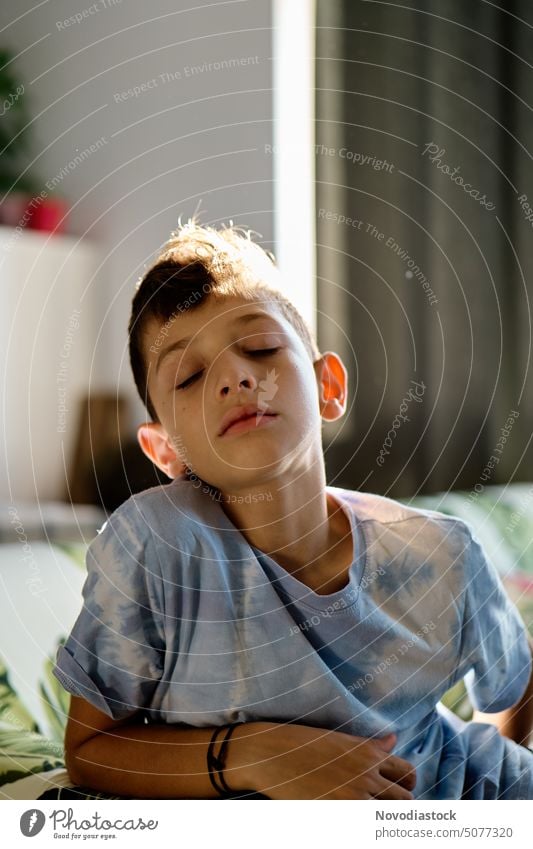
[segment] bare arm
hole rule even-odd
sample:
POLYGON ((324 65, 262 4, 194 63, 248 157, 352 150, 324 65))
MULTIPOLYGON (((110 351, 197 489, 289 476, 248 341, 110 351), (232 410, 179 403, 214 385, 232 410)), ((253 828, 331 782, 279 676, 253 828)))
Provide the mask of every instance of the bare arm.
MULTIPOLYGON (((526 745, 530 742, 533 731, 533 666, 528 686, 521 700, 513 707, 498 713, 485 713, 474 711, 473 720, 495 725, 501 734, 521 744, 526 745)), ((530 648, 533 656, 533 638, 529 637, 530 648)))
MULTIPOLYGON (((395 741, 392 734, 381 742, 303 725, 251 722, 239 725, 231 736, 224 775, 229 786, 237 792, 248 790, 263 793, 273 799, 312 799, 319 798, 364 799, 373 798, 410 799, 415 782, 414 769, 405 761, 388 753, 395 741)), ((159 724, 149 725, 134 720, 114 721, 80 698, 73 696, 65 740, 67 768, 74 783, 123 796, 145 798, 215 798, 217 794, 210 782, 206 766, 207 750, 214 728, 197 728, 159 724)))

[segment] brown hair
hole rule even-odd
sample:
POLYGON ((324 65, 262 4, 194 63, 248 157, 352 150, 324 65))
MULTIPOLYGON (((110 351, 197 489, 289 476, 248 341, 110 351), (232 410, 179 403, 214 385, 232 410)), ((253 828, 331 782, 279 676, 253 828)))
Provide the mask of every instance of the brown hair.
POLYGON ((280 276, 273 257, 251 240, 251 231, 240 230, 232 225, 218 229, 201 226, 192 219, 174 231, 159 257, 139 281, 133 300, 128 330, 130 362, 138 392, 152 419, 158 422, 158 417, 149 395, 147 385, 147 368, 144 353, 143 338, 147 322, 152 317, 163 322, 154 346, 159 347, 168 330, 168 326, 185 310, 199 306, 208 297, 238 296, 251 301, 269 301, 278 305, 281 313, 292 326, 301 339, 313 362, 321 356, 318 346, 308 326, 295 307, 280 289, 280 276))

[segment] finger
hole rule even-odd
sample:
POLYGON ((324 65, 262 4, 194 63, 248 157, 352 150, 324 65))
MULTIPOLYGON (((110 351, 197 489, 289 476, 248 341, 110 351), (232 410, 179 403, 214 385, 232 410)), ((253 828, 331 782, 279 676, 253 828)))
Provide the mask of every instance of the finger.
POLYGON ((378 799, 401 800, 409 801, 415 799, 412 793, 395 782, 383 781, 383 788, 372 793, 372 797, 378 799))
POLYGON ((383 758, 379 765, 380 771, 385 770, 394 772, 394 777, 396 778, 401 775, 404 775, 415 770, 414 766, 411 763, 400 757, 394 755, 390 755, 387 757, 383 758))
POLYGON ((416 772, 413 768, 409 773, 400 776, 396 778, 387 773, 383 772, 382 775, 388 779, 391 780, 409 790, 413 790, 415 788, 417 780, 416 777, 416 772))
POLYGON ((379 772, 386 778, 392 781, 400 783, 409 788, 414 788, 416 781, 416 769, 408 762, 395 756, 391 756, 382 762, 379 766, 379 772))
POLYGON ((397 738, 395 733, 391 733, 379 738, 374 738, 374 742, 386 751, 390 751, 394 746, 397 738))

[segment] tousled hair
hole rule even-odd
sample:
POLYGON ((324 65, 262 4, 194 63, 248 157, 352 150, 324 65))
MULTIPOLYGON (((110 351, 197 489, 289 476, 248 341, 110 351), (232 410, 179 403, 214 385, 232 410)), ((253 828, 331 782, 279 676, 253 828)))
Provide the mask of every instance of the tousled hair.
POLYGON ((139 281, 133 300, 128 330, 130 362, 137 390, 153 421, 158 421, 158 416, 148 392, 145 332, 148 321, 153 318, 161 322, 160 330, 152 345, 157 349, 161 346, 173 321, 186 310, 196 308, 209 297, 222 299, 228 296, 236 296, 252 301, 266 301, 276 304, 284 318, 290 323, 302 341, 313 362, 321 356, 318 346, 308 326, 296 308, 281 290, 280 275, 272 256, 251 239, 251 231, 245 231, 232 225, 218 229, 201 226, 192 218, 185 225, 180 223, 154 263, 139 281))

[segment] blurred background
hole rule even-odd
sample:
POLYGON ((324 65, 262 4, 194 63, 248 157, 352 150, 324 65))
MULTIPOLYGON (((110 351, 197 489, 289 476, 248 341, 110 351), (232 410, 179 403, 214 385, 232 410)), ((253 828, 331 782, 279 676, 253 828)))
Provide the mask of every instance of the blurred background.
POLYGON ((203 224, 235 223, 253 229, 262 245, 276 254, 289 293, 317 333, 320 348, 341 353, 350 377, 349 412, 342 422, 324 427, 328 483, 402 498, 459 490, 479 496, 488 485, 533 481, 533 380, 530 367, 533 219, 532 147, 533 15, 526 0, 510 0, 500 7, 486 0, 413 3, 372 0, 227 0, 205 4, 154 0, 147 6, 127 0, 33 3, 22 0, 0 9, 0 181, 2 454, 0 460, 0 501, 49 508, 56 503, 97 505, 111 511, 132 493, 161 480, 136 446, 135 427, 146 415, 136 395, 128 364, 126 328, 135 284, 178 222, 198 210, 203 224))

